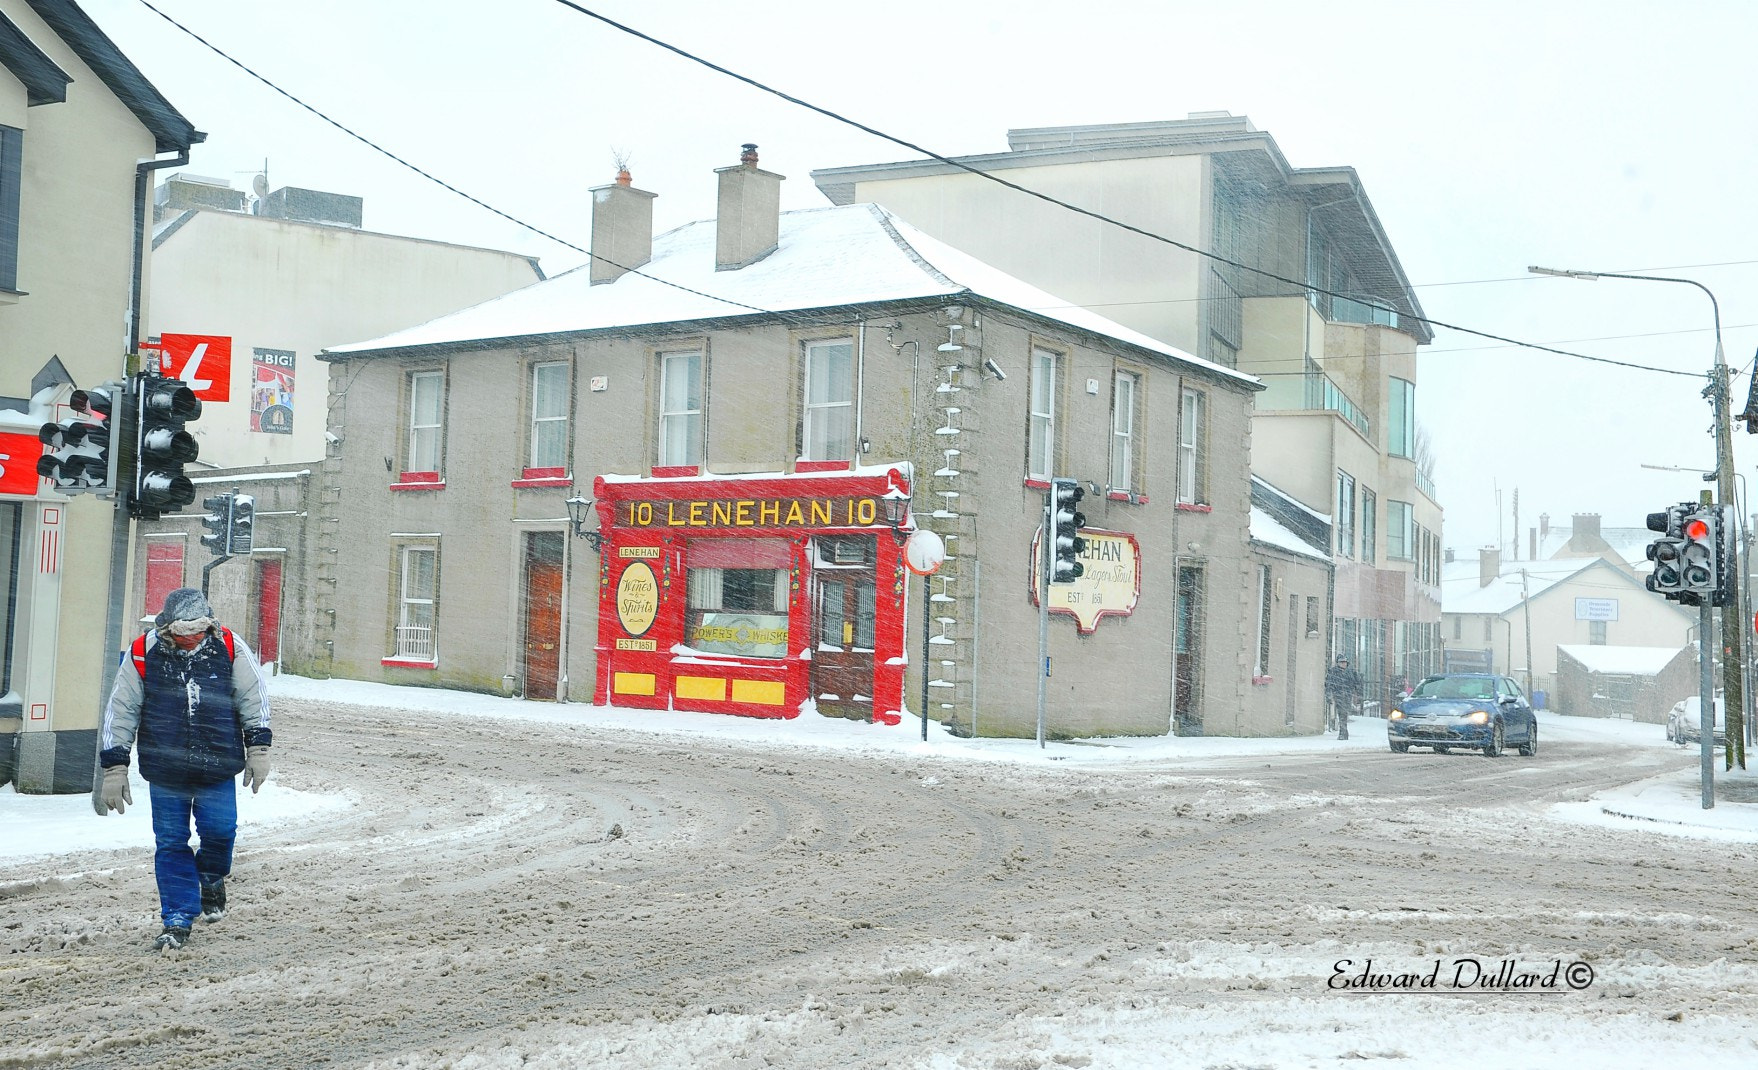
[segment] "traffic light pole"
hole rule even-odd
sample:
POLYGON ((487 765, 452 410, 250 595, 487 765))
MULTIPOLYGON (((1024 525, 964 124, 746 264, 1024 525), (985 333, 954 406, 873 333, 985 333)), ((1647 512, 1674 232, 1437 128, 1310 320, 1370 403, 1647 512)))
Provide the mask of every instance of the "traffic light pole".
MULTIPOLYGON (((102 725, 113 679, 120 666, 122 619, 126 609, 132 515, 129 507, 136 463, 133 429, 138 419, 138 398, 133 377, 129 376, 112 406, 111 449, 116 459, 107 611, 101 656, 99 725, 102 725)), ((91 801, 96 814, 103 817, 109 812, 102 799, 101 729, 94 752, 93 783, 91 801)))
POLYGON ((1053 481, 1046 491, 1042 531, 1039 543, 1039 573, 1036 578, 1039 607, 1039 666, 1036 716, 1036 738, 1041 749, 1045 747, 1045 732, 1047 689, 1050 663, 1048 650, 1049 620, 1048 600, 1050 575, 1053 567, 1055 494, 1053 481))
MULTIPOLYGON (((1714 808, 1713 744, 1714 696, 1713 659, 1709 653, 1714 649, 1713 638, 1714 622, 1710 599, 1705 598, 1700 605, 1700 705, 1699 709, 1701 805, 1705 810, 1714 808)), ((1732 708, 1728 703, 1728 722, 1730 743, 1732 708)))

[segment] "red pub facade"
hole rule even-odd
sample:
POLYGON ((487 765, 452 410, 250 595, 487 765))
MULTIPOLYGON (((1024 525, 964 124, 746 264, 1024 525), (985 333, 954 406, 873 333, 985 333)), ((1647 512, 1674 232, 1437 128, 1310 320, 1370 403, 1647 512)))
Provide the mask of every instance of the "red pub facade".
POLYGON ((751 477, 597 478, 594 485, 600 537, 595 703, 790 718, 812 703, 822 713, 897 724, 903 707, 905 578, 901 541, 884 519, 884 497, 909 493, 904 468, 751 477))

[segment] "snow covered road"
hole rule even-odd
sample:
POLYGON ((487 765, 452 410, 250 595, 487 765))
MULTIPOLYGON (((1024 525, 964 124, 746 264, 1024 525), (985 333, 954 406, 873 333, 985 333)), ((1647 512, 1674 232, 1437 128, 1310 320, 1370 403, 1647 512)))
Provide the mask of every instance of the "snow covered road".
POLYGON ((716 1067, 1312 1067, 1382 1059, 1408 1067, 1752 1065, 1758 1050, 1758 938, 1752 923, 1755 847, 1555 821, 1551 807, 1695 763, 1689 752, 1553 736, 1535 758, 1390 754, 1383 744, 1186 762, 961 762, 938 754, 773 746, 718 737, 283 699, 277 708, 277 765, 268 789, 339 803, 242 831, 228 918, 200 926, 186 952, 147 954, 157 921, 149 841, 0 863, 0 1067, 716 1067), (1490 975, 1558 974, 1586 983, 1483 989, 1490 975), (1342 984, 1354 977, 1389 979, 1373 995, 1342 984))

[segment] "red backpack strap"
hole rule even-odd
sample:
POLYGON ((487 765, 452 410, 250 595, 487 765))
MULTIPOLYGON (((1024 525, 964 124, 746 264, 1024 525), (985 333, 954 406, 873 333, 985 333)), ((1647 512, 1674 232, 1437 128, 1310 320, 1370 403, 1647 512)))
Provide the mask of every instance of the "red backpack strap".
POLYGON ((134 640, 130 647, 133 664, 140 675, 144 680, 145 669, 146 635, 142 634, 134 640))
POLYGON ((235 660, 236 655, 235 650, 234 635, 230 630, 222 626, 218 630, 221 637, 227 650, 229 660, 235 660))

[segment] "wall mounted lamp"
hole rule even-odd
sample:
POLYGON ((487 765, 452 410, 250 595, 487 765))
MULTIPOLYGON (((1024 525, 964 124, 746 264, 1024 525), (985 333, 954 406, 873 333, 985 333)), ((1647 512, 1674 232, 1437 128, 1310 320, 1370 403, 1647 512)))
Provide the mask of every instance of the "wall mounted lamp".
POLYGON ((902 530, 902 526, 909 513, 910 498, 906 495, 896 490, 885 493, 881 500, 885 520, 889 526, 895 543, 901 547, 907 540, 909 535, 902 530))
POLYGON ((601 552, 603 535, 601 531, 585 529, 585 524, 594 502, 576 495, 566 500, 566 504, 572 535, 586 539, 594 552, 601 552))

